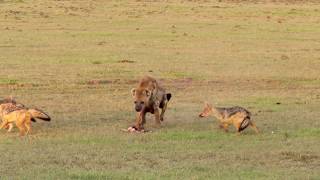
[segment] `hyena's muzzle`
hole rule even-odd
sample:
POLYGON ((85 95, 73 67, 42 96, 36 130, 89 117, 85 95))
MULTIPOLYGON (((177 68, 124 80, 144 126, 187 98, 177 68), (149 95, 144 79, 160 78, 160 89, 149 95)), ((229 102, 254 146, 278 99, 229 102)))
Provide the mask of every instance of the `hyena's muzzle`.
POLYGON ((138 112, 141 112, 145 105, 144 101, 136 101, 134 102, 135 106, 135 110, 138 112))

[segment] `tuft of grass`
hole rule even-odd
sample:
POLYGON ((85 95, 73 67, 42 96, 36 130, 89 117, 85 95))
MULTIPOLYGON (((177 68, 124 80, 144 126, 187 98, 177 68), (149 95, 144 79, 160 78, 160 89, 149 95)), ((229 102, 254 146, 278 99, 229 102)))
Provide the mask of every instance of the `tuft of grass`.
POLYGON ((7 85, 15 85, 19 83, 19 80, 15 79, 0 79, 0 84, 7 85))
POLYGON ((100 61, 93 61, 92 64, 102 64, 102 62, 100 61))

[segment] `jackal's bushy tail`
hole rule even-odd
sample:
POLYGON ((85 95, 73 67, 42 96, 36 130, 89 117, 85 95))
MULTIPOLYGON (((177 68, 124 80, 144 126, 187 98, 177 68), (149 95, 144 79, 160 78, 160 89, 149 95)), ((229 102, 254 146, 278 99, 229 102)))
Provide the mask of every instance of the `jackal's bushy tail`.
POLYGON ((50 116, 45 113, 41 110, 37 109, 30 109, 29 108, 28 113, 29 111, 32 116, 32 121, 35 121, 35 118, 40 119, 45 121, 49 121, 51 120, 50 116))
POLYGON ((239 132, 240 132, 249 126, 251 119, 250 121, 250 116, 246 117, 241 123, 241 124, 239 128, 239 132))

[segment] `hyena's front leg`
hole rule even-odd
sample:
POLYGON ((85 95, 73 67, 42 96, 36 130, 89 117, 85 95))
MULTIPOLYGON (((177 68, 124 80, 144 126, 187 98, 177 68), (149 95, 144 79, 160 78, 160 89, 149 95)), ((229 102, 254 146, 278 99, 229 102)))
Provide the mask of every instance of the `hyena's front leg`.
POLYGON ((136 115, 136 121, 135 128, 138 130, 142 130, 143 128, 144 123, 145 125, 145 112, 143 111, 139 112, 137 112, 136 115))
POLYGON ((159 108, 155 108, 154 111, 155 119, 157 127, 158 126, 162 125, 161 124, 160 117, 159 108))

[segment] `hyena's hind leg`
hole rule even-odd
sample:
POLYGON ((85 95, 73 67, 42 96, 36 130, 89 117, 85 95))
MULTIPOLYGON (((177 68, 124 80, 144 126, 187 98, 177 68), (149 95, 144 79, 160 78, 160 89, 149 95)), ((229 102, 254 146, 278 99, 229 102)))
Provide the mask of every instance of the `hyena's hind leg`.
POLYGON ((162 125, 161 124, 160 117, 159 109, 157 108, 154 109, 154 114, 157 127, 158 126, 162 125))
POLYGON ((166 110, 167 106, 167 102, 166 102, 162 104, 164 105, 159 107, 163 110, 161 110, 160 119, 162 121, 164 121, 164 114, 166 110))
POLYGON ((172 94, 171 96, 171 93, 165 94, 166 97, 164 99, 166 100, 164 100, 160 103, 160 107, 162 110, 161 109, 160 120, 163 121, 164 121, 164 114, 167 108, 167 104, 171 98, 172 94))

